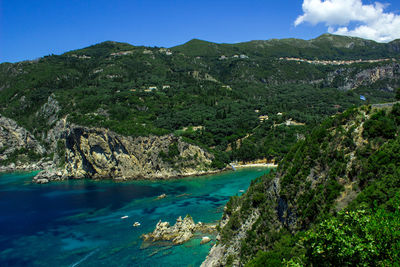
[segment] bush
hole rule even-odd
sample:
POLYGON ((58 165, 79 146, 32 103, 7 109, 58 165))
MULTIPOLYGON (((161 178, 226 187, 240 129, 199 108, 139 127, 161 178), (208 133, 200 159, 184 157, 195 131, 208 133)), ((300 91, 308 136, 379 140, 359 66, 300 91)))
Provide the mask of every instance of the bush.
POLYGON ((180 154, 177 143, 173 142, 175 143, 170 144, 168 150, 168 156, 169 158, 173 158, 179 155, 180 154))
POLYGON ((220 151, 215 150, 214 153, 214 158, 211 164, 211 166, 212 168, 221 169, 225 168, 227 164, 228 164, 230 160, 227 154, 227 153, 220 151))
POLYGON ((394 122, 391 118, 387 117, 384 111, 380 111, 372 116, 369 120, 365 122, 364 126, 363 137, 366 138, 370 138, 383 137, 389 139, 393 138, 395 136, 396 132, 396 126, 394 122))
POLYGON ((252 201, 253 206, 256 207, 263 203, 265 200, 265 196, 264 194, 260 192, 255 192, 257 193, 254 193, 252 201))
POLYGON ((175 163, 174 162, 175 157, 179 156, 180 154, 177 143, 175 142, 173 143, 171 143, 168 148, 168 152, 166 154, 165 152, 161 150, 159 153, 159 156, 162 160, 171 164, 175 163))
POLYGON ((304 240, 304 244, 307 250, 306 255, 310 264, 314 266, 379 266, 377 265, 388 266, 393 265, 393 263, 400 263, 400 214, 399 210, 393 213, 380 209, 375 213, 363 210, 351 211, 342 211, 338 215, 319 224, 315 230, 309 230, 304 240))

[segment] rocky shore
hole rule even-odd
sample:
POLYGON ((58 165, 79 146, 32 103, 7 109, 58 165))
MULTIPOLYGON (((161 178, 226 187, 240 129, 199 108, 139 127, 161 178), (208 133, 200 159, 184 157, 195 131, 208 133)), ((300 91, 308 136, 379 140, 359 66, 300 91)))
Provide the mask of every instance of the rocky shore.
POLYGON ((59 118, 54 115, 59 105, 50 96, 48 102, 44 105, 40 114, 49 120, 48 123, 51 127, 47 134, 35 136, 19 125, 14 120, 0 116, 0 172, 33 171, 42 170, 32 181, 36 183, 44 183, 61 180, 86 178, 91 179, 112 179, 117 181, 147 179, 152 180, 168 179, 213 174, 223 171, 211 168, 214 155, 201 147, 191 144, 172 134, 160 136, 148 136, 138 137, 124 136, 103 128, 85 127, 68 123, 67 118, 59 118))
MULTIPOLYGON (((195 233, 208 233, 212 234, 216 232, 216 225, 210 224, 205 224, 201 222, 195 224, 191 216, 187 215, 183 220, 180 216, 176 221, 175 225, 170 226, 169 222, 163 222, 160 220, 157 224, 153 232, 147 234, 143 234, 142 237, 144 241, 152 242, 161 241, 172 241, 174 245, 182 244, 188 241, 193 237, 195 233)), ((202 244, 205 244, 211 240, 209 237, 203 237, 202 244)))
POLYGON ((5 166, 0 166, 0 173, 20 172, 37 171, 50 168, 54 166, 53 162, 51 161, 42 161, 41 159, 41 161, 34 163, 17 164, 13 163, 10 164, 5 166))
MULTIPOLYGON (((128 177, 112 177, 108 176, 92 178, 91 176, 77 178, 70 175, 66 170, 62 168, 46 168, 30 169, 26 171, 35 170, 43 170, 34 177, 32 182, 41 184, 46 183, 53 181, 59 181, 69 179, 77 179, 88 178, 96 180, 112 179, 119 182, 127 181, 132 180, 163 180, 183 178, 193 176, 203 176, 208 175, 215 174, 232 169, 228 167, 220 170, 210 170, 194 172, 187 173, 175 175, 171 175, 167 173, 163 176, 164 175, 150 176, 143 176, 143 175, 128 177)), ((10 170, 6 172, 12 172, 19 171, 18 167, 10 170)), ((0 173, 2 170, 0 167, 0 173)))

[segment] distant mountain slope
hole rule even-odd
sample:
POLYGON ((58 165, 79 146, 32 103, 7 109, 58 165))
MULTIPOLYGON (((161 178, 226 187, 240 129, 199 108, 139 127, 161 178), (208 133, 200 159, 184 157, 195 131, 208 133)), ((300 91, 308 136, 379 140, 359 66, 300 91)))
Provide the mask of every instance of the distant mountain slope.
POLYGON ((324 34, 317 38, 308 41, 294 38, 286 39, 257 40, 235 44, 216 44, 200 40, 194 39, 182 45, 171 48, 174 51, 180 52, 192 56, 211 56, 224 54, 229 55, 236 53, 247 53, 251 55, 257 55, 269 58, 274 57, 297 57, 309 59, 357 59, 362 58, 366 59, 389 58, 394 57, 399 58, 400 40, 395 40, 389 43, 378 43, 371 40, 367 40, 355 37, 342 36, 329 34, 324 34))

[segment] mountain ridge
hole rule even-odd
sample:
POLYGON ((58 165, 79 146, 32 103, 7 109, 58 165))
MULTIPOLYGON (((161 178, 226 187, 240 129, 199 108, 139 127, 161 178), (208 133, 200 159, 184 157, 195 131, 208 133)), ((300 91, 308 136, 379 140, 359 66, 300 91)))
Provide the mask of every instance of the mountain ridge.
MULTIPOLYGON (((279 39, 275 38, 264 40, 255 40, 233 43, 220 43, 194 38, 182 44, 169 47, 165 47, 136 45, 125 42, 120 42, 108 40, 92 45, 78 49, 74 49, 60 54, 61 55, 67 55, 75 52, 82 52, 88 49, 101 48, 112 49, 113 46, 116 52, 122 49, 131 49, 148 47, 153 48, 163 48, 180 51, 182 47, 188 46, 190 47, 202 45, 225 46, 234 48, 251 44, 263 43, 287 44, 291 45, 296 44, 306 47, 311 47, 315 43, 322 43, 326 40, 334 45, 336 42, 338 47, 345 47, 356 40, 356 44, 372 44, 378 46, 386 46, 390 47, 397 52, 399 51, 400 43, 400 38, 391 41, 387 43, 381 43, 371 40, 365 39, 357 37, 337 35, 326 33, 312 39, 286 38, 279 39)), ((27 61, 36 61, 34 60, 25 60, 14 63, 17 63, 27 61)), ((0 64, 7 63, 11 63, 9 62, 1 62, 0 64)))

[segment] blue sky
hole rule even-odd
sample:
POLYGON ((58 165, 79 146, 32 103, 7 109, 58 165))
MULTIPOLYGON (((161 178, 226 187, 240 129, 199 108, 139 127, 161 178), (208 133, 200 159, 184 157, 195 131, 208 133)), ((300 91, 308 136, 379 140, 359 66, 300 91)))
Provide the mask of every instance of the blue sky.
MULTIPOLYGON (((307 39, 314 38, 327 31, 346 34, 364 34, 352 29, 343 29, 343 23, 334 16, 322 17, 318 13, 321 7, 310 5, 316 1, 306 0, 302 1, 286 0, 275 1, 259 0, 241 1, 211 0, 193 1, 189 0, 163 1, 113 0, 115 1, 95 0, 0 0, 0 62, 13 62, 41 57, 50 54, 60 54, 67 51, 84 47, 107 40, 126 42, 136 45, 161 46, 169 47, 181 44, 195 38, 216 42, 232 43, 258 39, 285 38, 291 37, 307 39)), ((384 7, 386 13, 400 14, 400 3, 391 0, 390 5, 384 7)), ((361 14, 364 8, 374 3, 373 1, 359 0, 346 0, 356 4, 362 1, 361 14)), ((347 9, 342 0, 329 0, 337 7, 347 9)), ((361 18, 353 17, 349 23, 351 25, 364 23, 361 18)), ((366 35, 373 39, 376 35, 366 35)))

